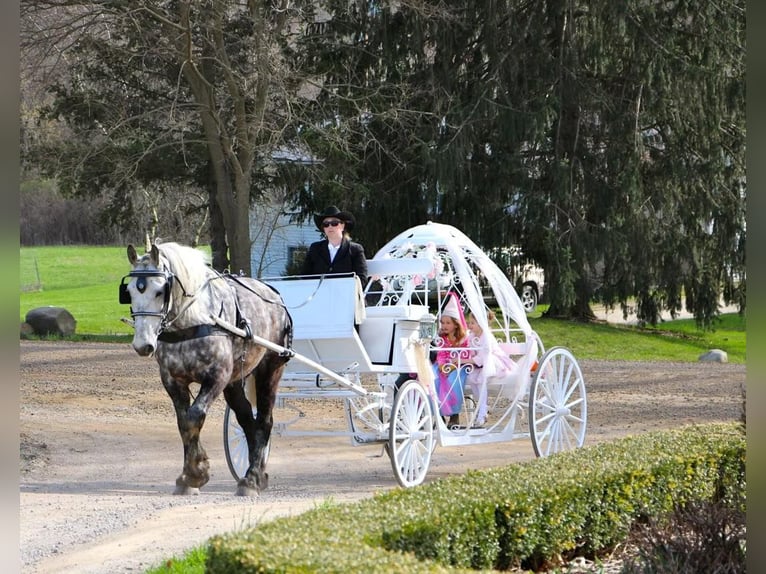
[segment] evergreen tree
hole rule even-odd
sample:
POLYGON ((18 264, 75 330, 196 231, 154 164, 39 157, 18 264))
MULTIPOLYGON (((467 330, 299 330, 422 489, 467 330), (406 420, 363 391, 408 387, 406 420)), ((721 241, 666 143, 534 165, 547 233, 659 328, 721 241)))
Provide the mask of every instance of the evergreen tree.
POLYGON ((711 326, 720 296, 744 304, 745 189, 744 46, 745 13, 743 0, 719 3, 594 0, 399 2, 329 0, 273 9, 263 3, 109 3, 82 3, 108 11, 111 28, 87 34, 90 66, 114 77, 110 89, 103 78, 76 108, 102 123, 124 94, 146 90, 115 116, 135 131, 114 152, 115 163, 129 155, 151 158, 155 150, 183 149, 172 162, 146 162, 147 179, 169 177, 188 159, 189 141, 205 149, 227 239, 232 243, 232 265, 249 270, 249 244, 243 245, 248 208, 278 177, 296 191, 291 203, 307 214, 333 203, 353 211, 361 221, 356 232, 370 254, 397 232, 430 219, 458 226, 488 250, 515 244, 545 268, 550 316, 592 319, 591 301, 626 307, 635 300, 639 319, 655 323, 661 310, 680 311, 683 297, 700 324, 711 326), (317 160, 307 166, 273 166, 266 160, 281 145, 317 160))
POLYGON ((314 54, 315 74, 327 80, 322 96, 336 105, 338 124, 348 129, 338 161, 324 166, 340 190, 363 189, 357 200, 369 224, 368 236, 375 243, 412 224, 433 219, 459 226, 488 249, 519 242, 526 254, 546 267, 551 316, 590 319, 593 299, 626 308, 635 299, 639 319, 655 323, 662 309, 681 310, 682 295, 700 323, 709 326, 717 311, 719 295, 744 303, 744 292, 736 287, 736 279, 744 277, 744 3, 699 5, 693 1, 665 3, 551 0, 545 2, 439 3, 337 3, 319 39, 303 53, 314 54), (342 164, 351 149, 356 155, 351 167, 342 164))

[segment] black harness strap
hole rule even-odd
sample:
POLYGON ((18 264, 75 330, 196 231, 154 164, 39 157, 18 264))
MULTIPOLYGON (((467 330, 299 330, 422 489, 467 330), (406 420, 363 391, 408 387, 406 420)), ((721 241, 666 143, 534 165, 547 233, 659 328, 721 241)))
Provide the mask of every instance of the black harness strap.
MULTIPOLYGON (((280 300, 271 300, 264 297, 260 294, 241 281, 239 276, 231 274, 226 274, 225 278, 232 281, 248 291, 259 297, 265 302, 281 306, 285 311, 287 315, 290 328, 287 333, 286 350, 279 355, 286 357, 292 356, 293 328, 293 320, 288 308, 282 301, 281 295, 277 289, 271 285, 265 282, 256 279, 259 283, 269 288, 280 300)), ((243 319, 243 325, 238 325, 245 330, 248 334, 252 334, 251 328, 248 322, 243 319)), ((235 296, 237 312, 237 320, 239 321, 240 317, 239 300, 235 289, 235 296)))
POLYGON ((189 340, 210 336, 230 336, 229 332, 216 325, 204 324, 174 331, 163 331, 158 335, 158 340, 165 343, 177 343, 189 340))

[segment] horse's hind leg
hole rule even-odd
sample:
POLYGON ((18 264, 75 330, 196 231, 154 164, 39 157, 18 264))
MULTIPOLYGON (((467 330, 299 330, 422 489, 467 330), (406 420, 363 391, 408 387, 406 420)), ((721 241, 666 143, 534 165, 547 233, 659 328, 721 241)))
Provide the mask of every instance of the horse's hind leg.
MULTIPOLYGON (((253 467, 253 460, 257 453, 256 448, 256 429, 252 406, 247 397, 244 387, 239 381, 236 381, 226 387, 223 392, 226 401, 236 418, 245 436, 247 442, 249 463, 248 468, 243 477, 238 481, 237 495, 248 496, 257 495, 260 486, 247 479, 253 467)), ((250 377, 254 377, 251 373, 250 377)))
POLYGON ((255 379, 256 397, 256 418, 252 418, 252 409, 241 386, 231 385, 225 390, 227 401, 232 409, 240 408, 242 413, 235 411, 239 423, 245 433, 249 451, 249 467, 245 476, 238 481, 237 495, 252 495, 268 487, 268 475, 265 471, 266 465, 266 449, 268 445, 273 424, 273 411, 279 382, 281 378, 285 360, 272 353, 267 353, 251 375, 255 379), (248 405, 242 407, 241 399, 248 405), (236 406, 231 403, 236 400, 236 406))

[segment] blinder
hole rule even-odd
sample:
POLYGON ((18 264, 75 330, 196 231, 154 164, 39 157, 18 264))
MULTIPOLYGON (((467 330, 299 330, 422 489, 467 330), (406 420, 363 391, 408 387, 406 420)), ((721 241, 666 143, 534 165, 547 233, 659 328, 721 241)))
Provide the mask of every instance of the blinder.
POLYGON ((152 270, 134 270, 122 278, 121 284, 119 286, 119 304, 131 304, 132 302, 126 281, 133 277, 137 278, 136 285, 137 288, 142 294, 146 288, 148 277, 165 277, 166 281, 164 289, 164 305, 165 309, 169 305, 171 292, 174 276, 164 271, 152 270))

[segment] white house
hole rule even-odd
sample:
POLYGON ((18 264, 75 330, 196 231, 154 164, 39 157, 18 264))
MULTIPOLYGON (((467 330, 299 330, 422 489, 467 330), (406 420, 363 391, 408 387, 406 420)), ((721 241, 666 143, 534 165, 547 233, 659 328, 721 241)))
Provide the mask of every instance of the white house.
MULTIPOLYGON (((251 207, 250 213, 251 264, 252 276, 257 278, 282 276, 296 272, 296 266, 300 264, 310 244, 322 238, 314 223, 313 217, 309 216, 301 221, 291 221, 297 212, 291 212, 287 205, 287 191, 283 189, 274 189, 267 193, 268 197, 259 205, 251 207)), ((271 158, 274 163, 312 164, 320 161, 303 151, 290 146, 285 146, 271 153, 271 158)))
POLYGON ((283 205, 273 205, 268 207, 259 206, 256 210, 251 210, 250 220, 251 238, 251 267, 253 276, 258 278, 282 276, 288 274, 288 270, 300 264, 310 244, 322 238, 314 223, 312 216, 301 222, 291 222, 289 213, 285 213, 283 205))

